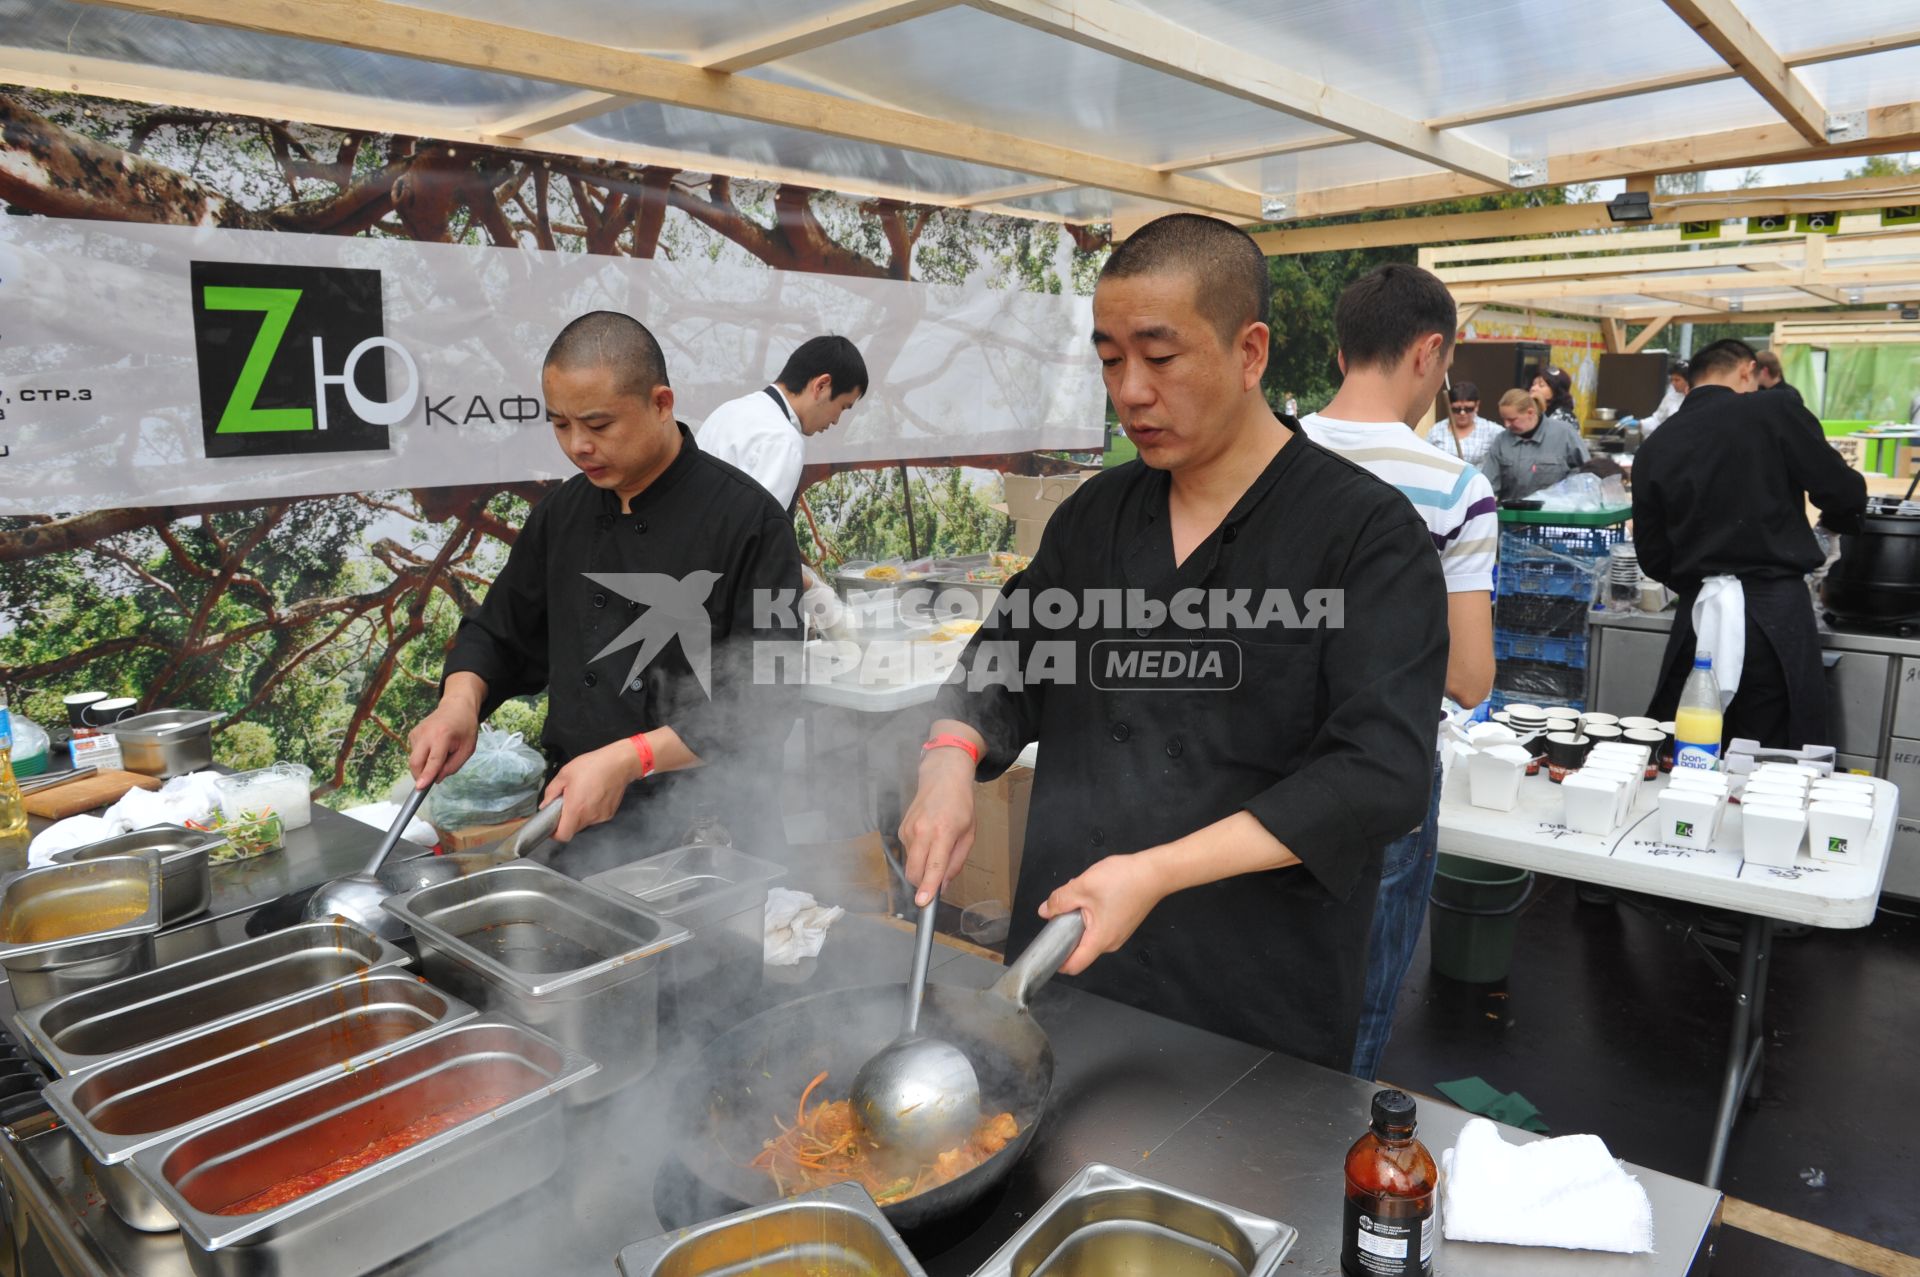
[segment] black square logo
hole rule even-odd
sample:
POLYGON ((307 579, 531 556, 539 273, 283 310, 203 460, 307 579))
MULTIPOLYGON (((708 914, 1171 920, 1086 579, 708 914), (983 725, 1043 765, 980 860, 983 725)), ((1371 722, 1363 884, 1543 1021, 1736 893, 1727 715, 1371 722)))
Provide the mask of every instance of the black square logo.
POLYGON ((418 398, 418 372, 409 354, 384 336, 379 270, 194 261, 190 273, 205 452, 211 458, 388 449, 390 427, 412 411, 418 398), (390 400, 385 355, 395 352, 407 380, 403 394, 390 400))

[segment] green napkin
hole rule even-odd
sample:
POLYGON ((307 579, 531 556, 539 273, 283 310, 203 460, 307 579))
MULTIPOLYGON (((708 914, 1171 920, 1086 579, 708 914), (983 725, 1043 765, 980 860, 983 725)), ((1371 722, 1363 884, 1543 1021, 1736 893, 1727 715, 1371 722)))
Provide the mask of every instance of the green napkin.
POLYGON ((1534 1105, 1518 1092, 1502 1093, 1481 1078, 1476 1076, 1437 1084, 1437 1089, 1454 1104, 1471 1113, 1540 1134, 1550 1134, 1549 1128, 1534 1105))

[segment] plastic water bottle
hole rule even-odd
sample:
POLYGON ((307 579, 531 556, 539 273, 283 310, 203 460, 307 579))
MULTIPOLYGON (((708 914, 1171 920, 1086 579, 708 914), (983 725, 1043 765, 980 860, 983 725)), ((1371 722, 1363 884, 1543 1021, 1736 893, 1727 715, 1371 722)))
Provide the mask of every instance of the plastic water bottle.
POLYGON ((1711 655, 1698 655, 1684 686, 1675 715, 1674 767, 1715 770, 1719 762, 1723 729, 1723 714, 1720 690, 1712 671, 1711 655))
POLYGON ((12 770, 10 758, 12 741, 8 702, 4 689, 0 689, 0 872, 14 872, 27 868, 27 851, 30 838, 27 816, 19 787, 12 770))

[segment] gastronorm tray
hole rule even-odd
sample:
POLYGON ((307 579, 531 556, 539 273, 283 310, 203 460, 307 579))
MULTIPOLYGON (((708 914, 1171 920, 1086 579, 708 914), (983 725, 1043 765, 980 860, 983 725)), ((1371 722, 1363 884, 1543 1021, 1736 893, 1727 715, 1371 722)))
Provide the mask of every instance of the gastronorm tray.
POLYGON ((14 1020, 27 1042, 63 1076, 84 1072, 129 1051, 188 1035, 371 971, 406 965, 407 953, 346 923, 306 923, 80 992, 20 1013, 14 1020))
POLYGON ((344 1277, 373 1271, 537 1187, 560 1167, 566 1149, 559 1094, 594 1073, 598 1066, 539 1034, 497 1018, 485 1017, 434 1031, 347 1071, 332 1072, 266 1102, 141 1151, 132 1160, 133 1173, 180 1221, 190 1265, 200 1277, 344 1277), (506 1095, 504 1102, 269 1210, 235 1215, 218 1212, 288 1180, 307 1175, 402 1129, 480 1095, 506 1095))
POLYGON ((161 868, 163 926, 205 911, 211 902, 210 853, 227 842, 225 834, 162 824, 122 834, 91 844, 54 854, 53 863, 74 863, 116 855, 152 855, 158 858, 161 868))
POLYGON ((474 1009, 407 973, 386 971, 316 991, 200 1033, 127 1054, 86 1073, 58 1080, 45 1091, 47 1104, 65 1121, 91 1157, 102 1193, 123 1221, 140 1231, 168 1231, 178 1226, 172 1215, 121 1165, 139 1150, 293 1088, 316 1075, 357 1064, 419 1034, 474 1017, 474 1009))
POLYGON ((1295 1228, 1097 1162, 1086 1167, 1059 1189, 1040 1211, 976 1271, 974 1277, 1062 1277, 1086 1273, 1150 1273, 1155 1277, 1274 1277, 1298 1236, 1295 1228))
POLYGON ((161 865, 149 856, 114 856, 77 864, 51 865, 14 874, 0 888, 0 966, 5 968, 15 1006, 34 1008, 153 967, 154 937, 162 923, 161 865))
POLYGON ((629 1246, 620 1252, 616 1264, 623 1277, 808 1277, 826 1273, 856 1277, 923 1277, 923 1271, 866 1191, 853 1183, 843 1183, 739 1212, 629 1246))
POLYGON ((384 907, 411 927, 430 980, 483 1008, 500 1011, 602 1064, 603 1075, 571 1094, 570 1101, 585 1104, 650 1071, 657 1052, 660 956, 690 938, 690 932, 621 893, 590 887, 547 867, 523 861, 510 863, 384 901, 384 907))

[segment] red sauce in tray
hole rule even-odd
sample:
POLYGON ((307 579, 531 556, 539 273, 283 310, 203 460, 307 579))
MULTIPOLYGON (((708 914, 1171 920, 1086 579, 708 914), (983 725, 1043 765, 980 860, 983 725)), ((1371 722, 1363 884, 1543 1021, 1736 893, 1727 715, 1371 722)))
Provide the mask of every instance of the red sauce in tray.
POLYGON ((259 1193, 222 1207, 215 1214, 229 1216, 259 1213, 278 1208, 452 1128, 469 1119, 497 1108, 515 1097, 506 1093, 467 1099, 432 1114, 422 1116, 348 1154, 305 1173, 285 1179, 259 1193))

